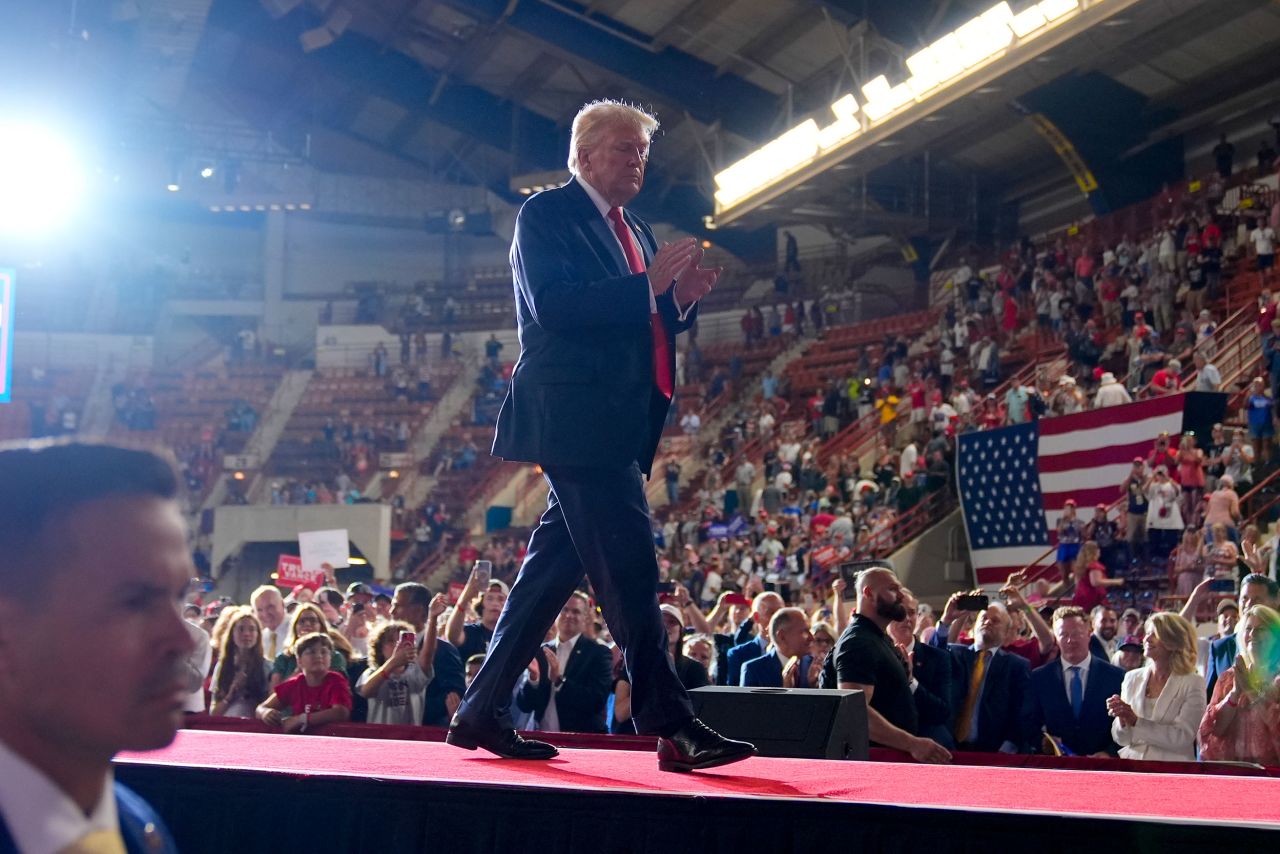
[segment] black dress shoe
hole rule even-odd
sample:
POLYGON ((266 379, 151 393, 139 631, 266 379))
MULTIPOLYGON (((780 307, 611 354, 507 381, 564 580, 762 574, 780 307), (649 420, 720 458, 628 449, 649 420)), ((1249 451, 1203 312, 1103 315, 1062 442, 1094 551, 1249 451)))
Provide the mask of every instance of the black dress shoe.
POLYGON ((739 761, 756 754, 756 748, 750 743, 729 739, 714 731, 695 717, 673 734, 659 739, 657 751, 659 769, 663 771, 686 772, 716 767, 739 761))
POLYGON ((544 742, 523 738, 514 729, 484 728, 468 724, 455 717, 451 722, 446 738, 446 743, 468 750, 482 748, 500 757, 510 759, 543 760, 552 758, 558 755, 558 750, 553 746, 544 742))

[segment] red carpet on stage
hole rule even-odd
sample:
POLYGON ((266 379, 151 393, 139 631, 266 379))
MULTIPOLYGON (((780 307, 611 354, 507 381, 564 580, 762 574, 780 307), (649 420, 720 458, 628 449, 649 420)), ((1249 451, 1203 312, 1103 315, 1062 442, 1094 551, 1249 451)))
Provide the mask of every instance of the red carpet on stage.
POLYGON ((685 775, 658 772, 653 753, 569 748, 549 762, 513 762, 432 742, 182 730, 171 747, 155 752, 119 755, 117 762, 125 766, 170 766, 310 777, 416 782, 434 785, 460 784, 518 790, 563 790, 566 797, 581 791, 678 797, 885 805, 1032 816, 1041 815, 1280 829, 1280 778, 1186 774, 1119 774, 1091 771, 919 765, 884 762, 845 763, 828 761, 756 758, 725 768, 685 775))

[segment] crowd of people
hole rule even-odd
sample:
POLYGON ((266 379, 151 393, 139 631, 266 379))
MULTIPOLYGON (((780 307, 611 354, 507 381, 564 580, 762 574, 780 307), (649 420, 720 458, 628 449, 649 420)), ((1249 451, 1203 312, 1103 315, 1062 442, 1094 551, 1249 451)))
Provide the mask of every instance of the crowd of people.
MULTIPOLYGON (((851 579, 838 575, 817 599, 758 585, 695 596, 683 582, 665 583, 659 600, 676 669, 686 689, 714 684, 754 687, 859 687, 868 690, 871 741, 905 751, 920 761, 949 761, 954 750, 1107 756, 1155 760, 1228 760, 1280 764, 1280 625, 1275 581, 1255 572, 1242 579, 1237 596, 1218 599, 1212 636, 1196 631, 1196 616, 1213 598, 1209 578, 1197 586, 1181 612, 1126 609, 1119 617, 1111 605, 1038 607, 1027 595, 1028 579, 1014 575, 995 598, 971 590, 954 594, 936 617, 886 568, 872 568, 851 579)), ((445 726, 485 656, 509 586, 479 559, 454 603, 415 582, 400 584, 390 596, 363 584, 295 589, 286 596, 270 585, 255 590, 247 607, 222 602, 185 609, 193 631, 208 634, 192 654, 193 665, 206 675, 187 710, 258 719, 285 732, 309 732, 336 721, 445 726)), ((513 711, 522 730, 631 733, 627 672, 589 591, 576 591, 514 690, 513 711)))

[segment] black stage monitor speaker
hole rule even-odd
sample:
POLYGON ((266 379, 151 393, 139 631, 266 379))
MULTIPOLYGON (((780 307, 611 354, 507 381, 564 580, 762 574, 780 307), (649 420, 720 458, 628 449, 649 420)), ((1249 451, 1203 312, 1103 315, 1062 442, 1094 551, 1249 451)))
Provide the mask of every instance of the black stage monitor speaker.
POLYGON ((868 757, 868 729, 865 699, 862 691, 708 686, 689 692, 696 715, 711 727, 727 737, 749 741, 756 745, 760 755, 776 757, 863 760, 868 757))

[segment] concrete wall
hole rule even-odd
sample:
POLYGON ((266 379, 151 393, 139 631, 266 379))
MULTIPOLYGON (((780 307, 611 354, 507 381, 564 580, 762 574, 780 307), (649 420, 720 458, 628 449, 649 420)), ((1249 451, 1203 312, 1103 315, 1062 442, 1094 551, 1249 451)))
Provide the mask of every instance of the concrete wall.
POLYGON ((14 372, 34 367, 57 368, 94 369, 108 363, 122 364, 131 368, 147 368, 152 364, 154 341, 152 337, 85 333, 57 333, 25 332, 18 329, 14 336, 14 372))
POLYGON ((896 572, 903 584, 911 589, 919 601, 932 605, 937 613, 952 593, 973 587, 972 574, 967 564, 968 548, 965 536, 962 515, 958 509, 907 545, 890 556, 896 572))
POLYGON ((246 543, 296 541, 299 531, 348 529, 349 539, 365 556, 375 577, 388 578, 390 574, 390 540, 391 508, 387 505, 370 503, 353 505, 267 506, 225 506, 215 509, 211 561, 216 570, 226 558, 238 552, 246 543))

